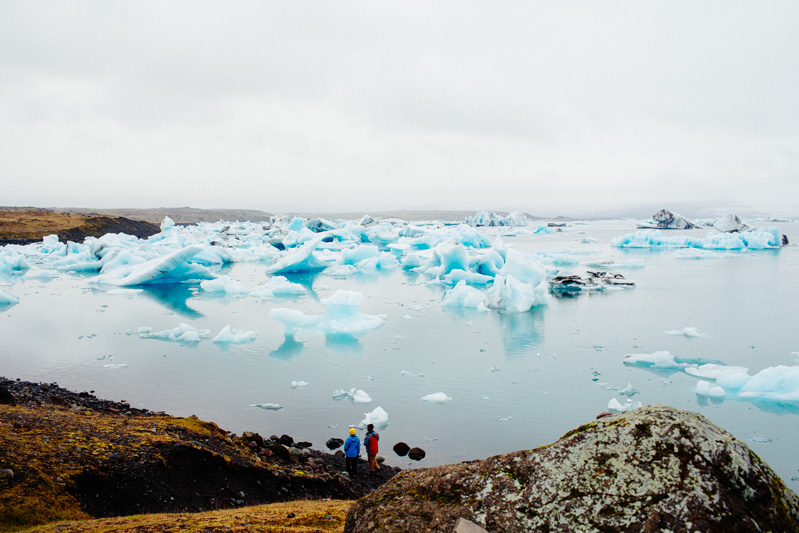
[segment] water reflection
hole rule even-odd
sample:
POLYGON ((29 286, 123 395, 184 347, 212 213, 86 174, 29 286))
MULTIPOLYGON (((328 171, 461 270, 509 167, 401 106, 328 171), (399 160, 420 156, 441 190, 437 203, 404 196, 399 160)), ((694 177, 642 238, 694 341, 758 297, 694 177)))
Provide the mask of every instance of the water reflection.
POLYGON ((163 306, 167 309, 187 318, 200 318, 205 316, 187 305, 187 300, 193 296, 193 285, 183 284, 150 284, 138 286, 144 291, 141 294, 163 306))
POLYGON ((282 274, 290 282, 299 284, 307 290, 308 296, 318 301, 320 298, 313 288, 314 280, 320 273, 320 271, 316 271, 312 272, 292 273, 282 274))
POLYGON ((283 343, 276 349, 270 352, 269 356, 273 358, 286 361, 290 361, 296 358, 304 349, 304 343, 296 340, 293 335, 285 335, 283 343))
POLYGON ((328 347, 341 354, 361 353, 363 349, 363 346, 358 338, 348 334, 327 334, 325 337, 325 345, 328 347))
POLYGON ((528 312, 522 313, 498 313, 494 315, 503 328, 503 343, 507 357, 518 357, 526 355, 530 350, 543 342, 543 320, 546 312, 540 307, 535 307, 528 312))

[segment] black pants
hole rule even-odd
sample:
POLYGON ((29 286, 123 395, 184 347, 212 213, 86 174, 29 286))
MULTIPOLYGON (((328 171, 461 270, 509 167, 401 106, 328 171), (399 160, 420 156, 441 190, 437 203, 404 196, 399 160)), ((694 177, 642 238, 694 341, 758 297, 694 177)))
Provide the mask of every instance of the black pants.
POLYGON ((346 469, 349 474, 353 476, 357 474, 357 465, 358 457, 352 457, 346 456, 346 469))

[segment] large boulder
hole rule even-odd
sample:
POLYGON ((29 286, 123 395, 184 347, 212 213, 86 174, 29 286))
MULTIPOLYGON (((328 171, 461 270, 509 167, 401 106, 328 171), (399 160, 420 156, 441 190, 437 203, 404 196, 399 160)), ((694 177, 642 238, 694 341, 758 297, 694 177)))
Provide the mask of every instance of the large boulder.
POLYGON ((761 459, 742 443, 700 415, 657 404, 593 421, 568 433, 552 445, 492 457, 485 460, 405 471, 349 508, 345 532, 390 531, 429 531, 452 532, 461 517, 492 532, 511 531, 766 531, 799 532, 799 499, 761 459))

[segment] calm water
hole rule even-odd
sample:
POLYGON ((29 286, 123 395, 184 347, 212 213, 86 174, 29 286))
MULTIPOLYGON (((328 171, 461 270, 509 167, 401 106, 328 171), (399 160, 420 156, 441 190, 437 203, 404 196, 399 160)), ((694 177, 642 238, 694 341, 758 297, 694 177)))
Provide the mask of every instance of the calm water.
MULTIPOLYGON (((611 389, 631 385, 641 393, 632 399, 646 403, 662 403, 699 412, 747 443, 796 491, 799 462, 799 409, 796 405, 734 400, 707 403, 695 394, 697 379, 681 372, 657 371, 623 365, 624 354, 667 350, 677 357, 711 359, 750 368, 750 375, 766 367, 799 364, 795 306, 799 298, 799 248, 791 245, 780 250, 729 254, 716 259, 679 259, 672 250, 624 250, 610 247, 610 238, 635 231, 632 221, 605 221, 567 227, 555 234, 503 236, 505 243, 525 252, 564 250, 583 263, 610 259, 643 262, 644 268, 617 270, 638 283, 635 289, 551 299, 547 305, 522 314, 450 310, 440 307, 443 290, 420 276, 400 270, 339 279, 322 274, 292 278, 310 290, 306 297, 282 301, 213 296, 185 285, 134 292, 111 293, 89 285, 87 277, 63 273, 53 280, 18 280, 12 289, 21 303, 0 310, 0 375, 34 381, 56 382, 73 390, 93 390, 99 396, 181 416, 196 415, 237 433, 250 429, 266 435, 287 433, 323 448, 328 437, 345 437, 347 426, 361 422, 366 412, 380 406, 388 412, 390 423, 381 433, 384 453, 390 465, 425 466, 475 458, 547 444, 606 409, 610 399, 626 400, 611 389), (301 334, 287 341, 281 324, 267 315, 274 306, 320 314, 324 309, 320 301, 340 288, 364 293, 363 313, 387 315, 385 325, 355 341, 336 340, 320 334, 301 334), (257 331, 255 343, 222 348, 205 339, 194 347, 125 334, 145 325, 156 331, 170 329, 182 323, 211 330, 211 338, 229 323, 234 329, 257 331), (418 464, 395 456, 389 447, 400 440, 427 450, 427 458, 418 464), (369 405, 332 400, 333 390, 354 388, 365 390, 374 400, 369 405), (444 391, 453 401, 438 405, 420 401, 422 395, 444 391), (665 334, 691 325, 705 334, 695 338, 665 334), (284 409, 268 412, 249 405, 276 402, 284 409), (292 389, 291 381, 308 381, 308 387, 292 389)), ((219 271, 251 287, 268 280, 263 263, 238 263, 219 271)), ((780 229, 794 241, 799 239, 799 223, 780 223, 780 229)))

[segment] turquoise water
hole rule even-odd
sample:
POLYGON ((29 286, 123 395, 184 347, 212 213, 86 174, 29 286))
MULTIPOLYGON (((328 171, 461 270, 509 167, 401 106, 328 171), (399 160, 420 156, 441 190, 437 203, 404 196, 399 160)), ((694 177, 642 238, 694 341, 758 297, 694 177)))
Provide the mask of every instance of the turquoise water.
MULTIPOLYGON (((563 250, 582 263, 568 269, 583 273, 585 263, 606 260, 637 262, 644 267, 617 270, 638 283, 633 289, 556 298, 526 313, 446 309, 439 304, 445 290, 422 276, 399 269, 340 279, 321 274, 290 277, 310 290, 298 299, 266 301, 248 297, 222 297, 197 290, 197 285, 179 285, 132 292, 90 285, 86 276, 62 273, 53 279, 15 279, 12 290, 21 303, 0 309, 0 376, 53 383, 75 390, 93 390, 99 396, 181 416, 195 414, 234 432, 287 433, 323 448, 328 437, 344 437, 348 426, 379 405, 389 414, 389 426, 379 432, 387 462, 405 467, 434 465, 545 445, 605 410, 610 399, 626 400, 615 391, 630 383, 639 393, 631 399, 645 403, 663 403, 700 413, 745 442, 796 490, 798 477, 799 408, 796 404, 735 399, 712 402, 695 394, 698 379, 680 371, 658 371, 623 365, 624 355, 667 351, 680 358, 699 358, 748 367, 751 375, 767 367, 799 365, 795 306, 799 298, 799 248, 720 254, 714 259, 682 259, 672 250, 626 250, 609 246, 611 238, 635 231, 635 222, 621 220, 572 225, 550 234, 507 234, 508 228, 484 230, 492 237, 502 232, 504 243, 525 252, 563 250), (386 324, 356 340, 300 331, 294 339, 285 337, 283 325, 268 316, 271 308, 288 308, 319 315, 325 310, 320 300, 341 289, 364 293, 363 313, 386 315, 386 324), (181 323, 211 330, 211 338, 225 326, 258 332, 255 343, 222 347, 206 340, 192 346, 128 335, 144 325, 156 331, 170 329, 181 323), (399 440, 426 449, 427 457, 418 464, 396 456, 388 448, 399 440), (362 389, 374 400, 366 405, 331 399, 335 389, 362 389), (453 399, 443 405, 421 402, 422 396, 441 391, 453 399), (701 337, 675 336, 666 331, 699 328, 701 337), (250 405, 275 402, 284 408, 271 412, 250 405), (291 388, 292 381, 307 381, 307 387, 291 388)), ((218 270, 250 287, 268 280, 265 263, 237 263, 218 270)), ((798 223, 777 224, 792 240, 799 240, 798 223)))

